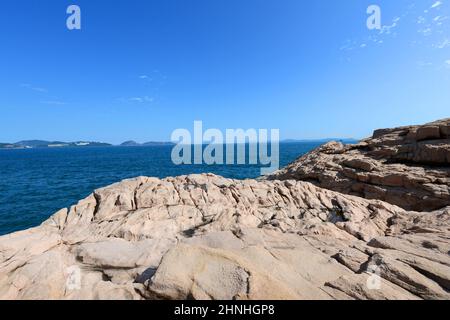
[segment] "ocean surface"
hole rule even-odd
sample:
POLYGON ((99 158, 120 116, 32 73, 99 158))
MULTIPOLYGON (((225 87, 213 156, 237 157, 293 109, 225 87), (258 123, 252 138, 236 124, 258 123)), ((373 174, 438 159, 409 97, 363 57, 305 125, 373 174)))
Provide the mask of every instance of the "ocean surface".
MULTIPOLYGON (((73 205, 97 189, 125 179, 140 176, 149 176, 162 178, 194 173, 212 173, 229 178, 243 179, 260 177, 260 165, 174 165, 171 160, 172 146, 133 147, 101 147, 46 149, 0 150, 0 235, 37 226, 58 210, 73 205)), ((300 156, 319 146, 320 142, 299 142, 280 144, 280 167, 285 166, 300 156)))

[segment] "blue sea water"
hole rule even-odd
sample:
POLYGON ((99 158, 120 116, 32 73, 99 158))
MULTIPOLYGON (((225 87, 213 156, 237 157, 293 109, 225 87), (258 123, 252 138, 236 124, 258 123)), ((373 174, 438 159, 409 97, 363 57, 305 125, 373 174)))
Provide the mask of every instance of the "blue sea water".
MULTIPOLYGON (((0 235, 37 226, 58 210, 73 205, 97 189, 125 179, 140 176, 149 176, 162 178, 194 173, 214 173, 225 177, 238 179, 253 178, 260 176, 260 165, 183 165, 177 166, 172 163, 171 158, 172 146, 151 146, 149 147, 102 147, 80 148, 42 149, 8 150, 0 150, 0 235)), ((300 143, 286 143, 280 145, 280 167, 285 166, 300 156, 319 146, 320 143, 310 142, 300 143)))

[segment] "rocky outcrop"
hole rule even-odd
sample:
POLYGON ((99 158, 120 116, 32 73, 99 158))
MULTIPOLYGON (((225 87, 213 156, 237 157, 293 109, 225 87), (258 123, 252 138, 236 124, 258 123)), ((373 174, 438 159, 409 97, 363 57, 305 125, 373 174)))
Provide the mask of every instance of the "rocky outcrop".
POLYGON ((355 145, 345 145, 335 142, 331 142, 300 158, 292 164, 267 178, 273 180, 286 180, 291 179, 307 181, 324 188, 369 199, 379 199, 399 206, 407 210, 424 211, 436 210, 450 205, 450 119, 446 119, 420 126, 411 126, 392 129, 377 130, 371 138, 362 141, 355 145))
POLYGON ((312 184, 295 180, 279 181, 232 180, 212 175, 193 175, 161 180, 144 177, 128 180, 99 190, 69 209, 60 210, 40 227, 0 237, 0 299, 450 299, 450 208, 427 213, 412 212, 379 200, 369 200, 316 187, 312 184))

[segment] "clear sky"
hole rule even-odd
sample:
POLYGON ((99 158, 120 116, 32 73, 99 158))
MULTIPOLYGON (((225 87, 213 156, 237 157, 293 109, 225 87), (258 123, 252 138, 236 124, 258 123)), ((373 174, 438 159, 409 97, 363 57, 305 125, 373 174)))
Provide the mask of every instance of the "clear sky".
POLYGON ((205 128, 280 128, 282 138, 366 137, 376 128, 426 122, 450 116, 450 0, 420 0, 186 0, 9 0, 1 3, 0 15, 0 142, 15 142, 23 139, 72 140, 92 140, 116 143, 131 139, 141 142, 153 140, 168 141, 173 130, 180 128, 192 128, 194 120, 203 120, 205 128), (69 31, 66 27, 66 9, 71 4, 80 5, 82 12, 82 31, 69 31), (371 3, 381 6, 383 29, 368 30, 366 9, 371 3))

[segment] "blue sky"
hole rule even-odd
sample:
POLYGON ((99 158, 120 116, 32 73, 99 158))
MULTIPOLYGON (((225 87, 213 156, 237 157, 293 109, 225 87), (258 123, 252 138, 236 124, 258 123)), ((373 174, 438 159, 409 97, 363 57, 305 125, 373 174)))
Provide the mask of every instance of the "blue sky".
POLYGON ((38 1, 4 0, 0 12, 0 143, 34 138, 52 140, 93 140, 117 143, 130 139, 140 141, 169 140, 172 131, 178 128, 192 128, 194 120, 203 120, 205 128, 280 128, 282 138, 366 137, 376 128, 426 122, 450 116, 450 0, 420 0, 336 0, 145 0, 71 0, 42 0, 38 1), (69 31, 66 27, 66 8, 71 4, 80 5, 82 12, 82 31, 69 31), (378 4, 382 11, 382 30, 369 30, 366 26, 366 9, 371 4, 378 4))

